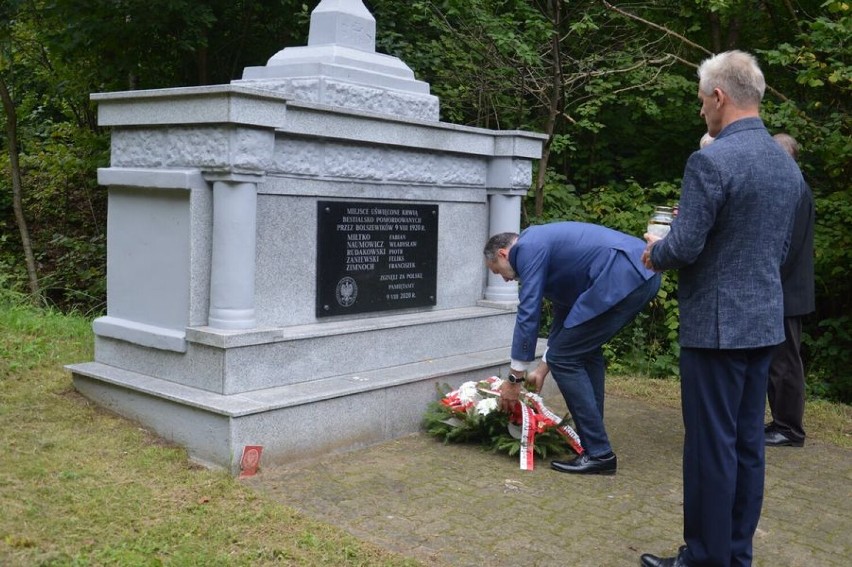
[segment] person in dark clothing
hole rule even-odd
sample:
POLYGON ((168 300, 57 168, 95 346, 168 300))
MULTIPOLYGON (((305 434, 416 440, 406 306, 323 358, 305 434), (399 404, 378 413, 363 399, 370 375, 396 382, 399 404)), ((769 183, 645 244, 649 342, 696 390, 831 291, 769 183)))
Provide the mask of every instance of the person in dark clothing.
MULTIPOLYGON (((796 214, 788 253, 781 267, 781 279, 784 301, 784 320, 785 340, 775 351, 770 365, 767 391, 772 420, 765 428, 765 445, 803 447, 806 436, 803 425, 805 401, 805 372, 800 352, 802 324, 803 317, 815 310, 813 241, 815 216, 813 199, 811 189, 807 186, 796 214)), ((799 147, 795 139, 790 135, 782 133, 773 137, 797 162, 799 147)))

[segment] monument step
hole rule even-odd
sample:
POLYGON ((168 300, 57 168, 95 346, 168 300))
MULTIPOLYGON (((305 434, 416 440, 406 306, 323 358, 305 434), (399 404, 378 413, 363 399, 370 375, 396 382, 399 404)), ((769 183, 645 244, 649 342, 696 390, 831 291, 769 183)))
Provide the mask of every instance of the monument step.
POLYGON ((434 379, 436 383, 445 377, 463 374, 481 369, 508 364, 508 348, 498 348, 385 368, 233 394, 220 394, 97 362, 80 363, 65 366, 75 376, 80 375, 141 393, 166 399, 229 417, 236 417, 273 410, 415 382, 434 379))
MULTIPOLYGON (((239 472, 240 455, 246 446, 262 446, 264 463, 280 464, 337 451, 347 451, 419 431, 423 414, 429 402, 438 399, 437 385, 445 383, 454 388, 468 380, 477 380, 506 373, 508 368, 508 348, 497 348, 370 371, 341 375, 313 381, 229 395, 215 393, 95 362, 68 365, 75 387, 88 398, 124 417, 141 422, 165 439, 184 445, 192 459, 205 465, 239 472)), ((544 350, 544 341, 539 341, 538 353, 544 350)))
POLYGON ((465 308, 383 316, 271 329, 255 329, 243 331, 225 331, 202 327, 187 328, 187 352, 172 354, 132 343, 99 336, 96 341, 96 362, 224 395, 229 395, 330 379, 348 372, 356 373, 413 365, 432 360, 437 352, 441 358, 474 356, 485 345, 499 349, 507 356, 515 317, 514 311, 490 307, 465 308))
POLYGON ((440 323, 483 317, 501 316, 508 312, 514 313, 516 303, 504 304, 482 301, 482 306, 469 307, 398 314, 386 314, 378 316, 357 318, 294 326, 245 330, 223 330, 205 326, 189 327, 186 331, 187 340, 200 344, 221 348, 233 348, 281 342, 305 340, 341 335, 440 323))

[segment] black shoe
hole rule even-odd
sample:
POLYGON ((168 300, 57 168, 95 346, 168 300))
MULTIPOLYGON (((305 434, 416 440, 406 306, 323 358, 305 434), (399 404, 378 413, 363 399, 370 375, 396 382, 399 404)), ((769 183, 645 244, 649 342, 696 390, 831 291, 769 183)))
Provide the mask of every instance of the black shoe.
POLYGON ((585 454, 571 461, 551 461, 551 469, 561 472, 579 474, 590 474, 615 475, 617 468, 617 458, 614 453, 610 453, 610 455, 605 457, 591 457, 585 454))
POLYGON ((804 444, 804 440, 794 440, 783 433, 775 429, 765 432, 765 445, 772 447, 790 446, 791 447, 802 447, 804 444))
POLYGON ((651 554, 644 554, 640 557, 641 565, 644 567, 689 567, 683 558, 683 552, 686 546, 682 546, 679 550, 677 557, 662 558, 651 554))

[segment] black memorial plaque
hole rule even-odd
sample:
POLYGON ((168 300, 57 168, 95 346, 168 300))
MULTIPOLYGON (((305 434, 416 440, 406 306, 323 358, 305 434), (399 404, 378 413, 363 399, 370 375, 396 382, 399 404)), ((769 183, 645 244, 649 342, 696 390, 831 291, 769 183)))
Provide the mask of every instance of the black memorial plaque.
POLYGON ((406 203, 318 201, 317 310, 318 317, 430 306, 436 305, 438 206, 406 203))

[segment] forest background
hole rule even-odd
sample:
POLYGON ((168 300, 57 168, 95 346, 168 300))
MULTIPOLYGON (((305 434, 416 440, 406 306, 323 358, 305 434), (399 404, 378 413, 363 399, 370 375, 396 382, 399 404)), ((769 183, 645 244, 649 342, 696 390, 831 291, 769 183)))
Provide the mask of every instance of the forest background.
MULTIPOLYGON (((653 205, 677 202, 683 166, 705 129, 698 112, 696 67, 709 54, 737 48, 756 54, 768 81, 761 115, 772 133, 788 132, 801 143, 800 166, 814 193, 817 220, 815 241, 816 312, 806 318, 803 343, 810 395, 852 403, 852 196, 849 183, 852 146, 848 108, 852 86, 852 15, 849 1, 695 0, 628 2, 545 0, 375 0, 363 2, 377 20, 377 50, 403 59, 440 99, 442 121, 496 129, 520 129, 546 133, 548 139, 523 208, 523 226, 566 219, 595 222, 641 237, 653 205)), ((105 312, 106 189, 97 185, 96 168, 109 166, 109 131, 98 127, 90 93, 227 83, 241 77, 243 67, 261 65, 282 48, 306 44, 312 3, 295 0, 0 0, 0 94, 4 132, 0 145, 0 287, 36 304, 95 317, 105 312)), ((677 377, 677 274, 667 274, 661 293, 648 310, 606 348, 612 371, 659 377, 677 377)))

